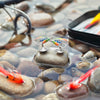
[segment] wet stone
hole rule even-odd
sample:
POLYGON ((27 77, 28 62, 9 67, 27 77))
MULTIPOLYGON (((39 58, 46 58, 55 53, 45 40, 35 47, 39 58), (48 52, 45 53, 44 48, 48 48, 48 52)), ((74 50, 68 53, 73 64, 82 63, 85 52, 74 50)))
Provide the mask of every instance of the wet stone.
POLYGON ((42 97, 46 96, 43 94, 41 94, 35 97, 36 100, 40 100, 44 98, 42 97))
POLYGON ((70 71, 70 74, 74 77, 79 77, 84 74, 84 73, 78 70, 77 68, 73 67, 72 67, 70 71))
POLYGON ((42 54, 39 50, 34 57, 34 60, 41 66, 48 67, 46 66, 50 67, 48 66, 53 67, 57 67, 61 68, 68 67, 69 61, 68 55, 67 51, 63 50, 62 49, 63 53, 58 53, 59 49, 60 48, 55 47, 51 47, 47 49, 47 52, 43 53, 42 54))
POLYGON ((89 51, 89 47, 86 45, 82 44, 78 44, 73 47, 74 48, 78 50, 83 53, 87 53, 85 52, 89 51))
POLYGON ((33 61, 25 61, 25 60, 21 62, 20 63, 17 70, 20 72, 22 73, 20 74, 24 74, 31 77, 35 77, 40 73, 41 73, 42 70, 38 68, 40 67, 36 65, 38 64, 31 62, 33 61))
POLYGON ((19 9, 23 11, 27 11, 29 8, 29 6, 27 2, 22 2, 18 4, 15 6, 18 10, 19 9))
POLYGON ((61 24, 55 24, 51 26, 46 29, 48 31, 50 31, 53 30, 51 31, 56 30, 63 28, 63 25, 61 24))
POLYGON ((12 97, 1 91, 0 92, 0 100, 14 100, 12 97))
POLYGON ((16 70, 15 66, 14 66, 8 62, 6 61, 0 61, 0 65, 4 68, 8 70, 11 69, 12 70, 16 70))
POLYGON ((64 85, 58 88, 57 88, 56 92, 60 100, 80 100, 85 97, 88 96, 88 87, 85 85, 83 83, 81 87, 74 90, 71 90, 67 88, 67 85, 64 85))
POLYGON ((0 57, 0 61, 6 61, 15 66, 17 66, 19 64, 19 60, 18 56, 8 51, 4 52, 6 53, 2 52, 1 54, 4 54, 0 57))
POLYGON ((77 68, 81 70, 87 70, 92 67, 92 64, 90 62, 84 61, 83 62, 79 62, 77 65, 77 68))
POLYGON ((14 30, 14 26, 12 22, 5 22, 4 24, 0 25, 1 27, 1 29, 5 30, 10 31, 14 30))
POLYGON ((44 80, 44 81, 53 80, 57 80, 60 74, 62 74, 64 71, 64 69, 60 68, 50 68, 48 69, 43 71, 37 76, 40 78, 44 80))
POLYGON ((63 36, 65 36, 67 32, 68 31, 64 28, 61 29, 57 31, 56 31, 54 35, 63 36))
POLYGON ((2 75, 0 75, 0 89, 10 95, 11 95, 19 97, 23 97, 28 95, 32 93, 34 89, 34 85, 31 79, 27 77, 22 75, 22 77, 25 82, 26 83, 21 84, 17 84, 10 81, 4 76, 2 75), (3 83, 3 84, 2 85, 2 83, 3 83))
POLYGON ((34 91, 32 93, 32 97, 37 94, 41 92, 42 91, 44 87, 44 83, 42 79, 33 77, 30 78, 33 80, 33 81, 35 85, 34 91))
POLYGON ((33 57, 34 55, 37 51, 35 48, 27 47, 29 48, 23 49, 18 51, 17 54, 18 55, 22 57, 33 57))
POLYGON ((69 46, 74 47, 75 46, 75 42, 73 40, 69 39, 68 44, 69 42, 69 46))
POLYGON ((86 52, 82 57, 82 60, 85 61, 92 61, 96 59, 97 58, 95 52, 90 50, 91 51, 86 52))
POLYGON ((46 12, 54 12, 55 10, 56 9, 52 6, 47 4, 40 3, 37 3, 36 6, 38 9, 41 9, 46 12))
POLYGON ((23 99, 26 100, 37 100, 33 98, 29 98, 27 99, 23 99))
POLYGON ((100 65, 100 58, 98 59, 94 62, 93 61, 94 66, 100 65))
POLYGON ((59 84, 58 81, 49 81, 45 83, 44 89, 45 93, 48 93, 46 94, 51 93, 55 92, 55 90, 59 84))
POLYGON ((63 74, 58 77, 58 81, 61 83, 67 82, 71 82, 72 81, 72 77, 69 75, 63 74))
POLYGON ((41 100, 59 100, 56 94, 55 93, 51 93, 47 95, 41 100))
POLYGON ((33 27, 40 27, 52 24, 54 21, 53 17, 47 13, 30 13, 29 16, 33 27))
POLYGON ((91 76, 89 77, 88 81, 88 85, 91 91, 95 93, 100 94, 100 76, 99 78, 100 74, 100 68, 96 68, 98 69, 95 69, 91 76))

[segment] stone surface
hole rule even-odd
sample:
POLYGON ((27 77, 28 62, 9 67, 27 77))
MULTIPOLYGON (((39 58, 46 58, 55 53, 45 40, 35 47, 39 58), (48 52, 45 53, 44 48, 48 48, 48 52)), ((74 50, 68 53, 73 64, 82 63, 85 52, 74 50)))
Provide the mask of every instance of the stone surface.
POLYGON ((0 92, 0 100, 14 100, 12 97, 1 91, 0 92))
POLYGON ((52 68, 45 70, 41 72, 38 76, 39 77, 45 81, 50 80, 57 80, 59 75, 64 72, 64 69, 60 68, 52 68))
POLYGON ((63 74, 58 77, 58 81, 61 83, 67 82, 71 82, 72 81, 72 77, 69 75, 63 74))
POLYGON ((88 81, 88 85, 91 91, 97 93, 98 94, 99 93, 100 95, 100 76, 99 78, 100 72, 100 68, 96 68, 98 69, 95 69, 91 76, 89 77, 88 81))
POLYGON ((85 52, 89 51, 89 47, 86 45, 82 44, 78 44, 72 47, 78 50, 83 53, 87 53, 85 52))
POLYGON ((5 22, 5 23, 1 25, 1 28, 4 30, 10 31, 14 30, 14 26, 13 23, 9 22, 5 22))
POLYGON ((54 21, 53 17, 47 13, 30 13, 29 16, 33 27, 40 27, 52 24, 54 21))
POLYGON ((13 65, 16 66, 19 64, 19 59, 18 56, 16 56, 16 55, 10 52, 9 51, 3 52, 3 53, 1 52, 1 54, 2 56, 0 57, 0 61, 6 61, 13 65), (3 54, 3 55, 2 54, 3 54))
POLYGON ((91 51, 86 52, 83 56, 82 54, 82 60, 87 61, 91 61, 96 59, 96 55, 95 52, 90 50, 91 51))
POLYGON ((56 94, 55 93, 51 93, 47 95, 41 100, 59 100, 56 94))
POLYGON ((22 61, 19 65, 17 70, 20 72, 22 73, 20 74, 24 74, 31 77, 35 77, 40 73, 41 73, 42 70, 38 68, 40 67, 36 65, 38 64, 31 62, 33 61, 22 61))
POLYGON ((44 98, 42 97, 46 96, 43 94, 41 94, 35 97, 36 100, 40 100, 44 98))
POLYGON ((25 82, 26 83, 21 84, 17 84, 10 81, 4 76, 2 75, 0 75, 0 89, 10 95, 13 95, 19 97, 23 97, 28 95, 32 93, 34 89, 34 85, 31 79, 25 76, 22 76, 22 77, 25 82))
POLYGON ((61 67, 59 68, 64 67, 69 67, 67 66, 69 62, 68 54, 64 49, 62 54, 59 54, 56 52, 60 49, 55 47, 51 47, 47 49, 49 50, 45 53, 37 52, 34 58, 36 62, 40 64, 42 66, 43 65, 44 66, 57 67, 61 67))
POLYGON ((37 51, 35 48, 27 47, 29 48, 23 49, 18 51, 17 54, 18 55, 22 57, 33 57, 34 55, 37 51))
POLYGON ((43 90, 44 86, 44 84, 43 80, 39 79, 41 78, 36 78, 32 77, 31 78, 33 81, 35 85, 34 91, 33 91, 32 95, 35 95, 39 93, 43 90))
POLYGON ((81 70, 87 70, 92 67, 92 64, 90 62, 84 61, 83 62, 79 62, 77 65, 77 68, 81 70))
POLYGON ((82 86, 74 90, 71 90, 66 87, 68 87, 68 83, 67 85, 64 85, 60 87, 56 90, 57 95, 59 96, 60 100, 74 100, 72 99, 77 100, 79 99, 80 100, 82 99, 82 97, 88 96, 88 87, 87 86, 82 84, 82 86))
POLYGON ((100 58, 98 59, 94 62, 93 61, 94 66, 100 65, 100 58))
POLYGON ((21 11, 26 11, 30 8, 29 7, 28 3, 24 1, 25 2, 22 2, 16 5, 15 7, 18 9, 23 10, 21 11))
POLYGON ((55 90, 59 84, 58 81, 49 81, 45 83, 44 89, 45 93, 48 93, 46 94, 51 93, 55 92, 55 90))

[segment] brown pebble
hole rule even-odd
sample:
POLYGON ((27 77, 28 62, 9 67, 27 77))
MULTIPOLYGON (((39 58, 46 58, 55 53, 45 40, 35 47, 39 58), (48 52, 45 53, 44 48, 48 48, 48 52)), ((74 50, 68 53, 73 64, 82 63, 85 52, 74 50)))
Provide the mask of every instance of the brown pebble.
POLYGON ((81 51, 79 52, 86 53, 88 50, 89 52, 89 47, 86 45, 82 44, 78 44, 76 45, 72 48, 76 48, 74 49, 81 51))
POLYGON ((53 23, 54 21, 53 17, 47 13, 30 13, 29 16, 33 27, 39 27, 49 25, 53 23))
POLYGON ((25 1, 23 2, 22 2, 16 5, 15 7, 18 9, 22 10, 23 11, 27 11, 29 8, 29 6, 27 2, 25 1))
POLYGON ((85 61, 81 62, 80 61, 77 65, 77 68, 81 70, 86 70, 90 68, 91 67, 89 62, 85 61))
POLYGON ((65 36, 67 34, 67 30, 64 28, 61 29, 55 32, 55 35, 65 36))

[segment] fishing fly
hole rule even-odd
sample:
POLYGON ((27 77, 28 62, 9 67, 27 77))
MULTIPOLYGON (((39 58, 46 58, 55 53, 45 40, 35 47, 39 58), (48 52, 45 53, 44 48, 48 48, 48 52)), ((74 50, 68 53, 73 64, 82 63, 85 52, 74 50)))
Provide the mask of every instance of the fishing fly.
POLYGON ((100 66, 95 66, 95 67, 91 69, 83 75, 78 79, 75 81, 68 84, 66 88, 69 89, 73 90, 78 88, 82 86, 81 82, 82 82, 91 75, 94 70, 100 66))
POLYGON ((14 71, 10 72, 6 70, 2 67, 0 65, 0 73, 2 73, 6 78, 12 82, 19 84, 25 83, 24 82, 24 81, 21 75, 22 74, 20 74, 16 71, 14 71))

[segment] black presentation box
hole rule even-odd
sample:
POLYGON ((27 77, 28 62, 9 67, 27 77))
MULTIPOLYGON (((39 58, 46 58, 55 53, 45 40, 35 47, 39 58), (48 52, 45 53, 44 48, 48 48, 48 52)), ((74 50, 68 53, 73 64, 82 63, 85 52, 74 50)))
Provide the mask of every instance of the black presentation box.
POLYGON ((96 46, 100 46, 100 35, 98 35, 87 32, 76 30, 73 28, 75 27, 86 20, 90 18, 92 18, 96 16, 100 11, 100 10, 94 10, 87 12, 72 22, 68 25, 68 30, 69 28, 68 32, 69 36, 80 41, 82 41, 86 43, 91 44, 96 46))

